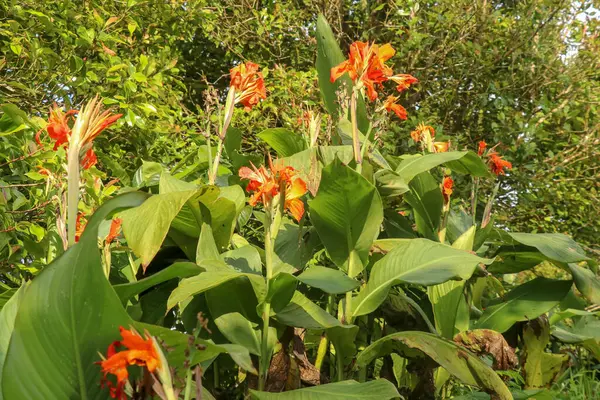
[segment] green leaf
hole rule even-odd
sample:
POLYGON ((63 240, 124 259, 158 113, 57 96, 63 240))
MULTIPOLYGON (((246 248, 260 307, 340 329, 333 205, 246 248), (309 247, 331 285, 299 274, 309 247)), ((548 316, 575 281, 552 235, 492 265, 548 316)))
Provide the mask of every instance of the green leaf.
POLYGON ((492 261, 481 258, 466 251, 458 250, 446 245, 441 244, 425 239, 395 239, 396 244, 394 248, 380 260, 375 263, 371 271, 367 284, 359 293, 352 303, 354 307, 353 315, 362 315, 367 314, 377 309, 386 298, 389 290, 392 286, 402 283, 425 285, 436 285, 452 279, 469 279, 478 263, 488 264, 492 261))
POLYGON ((118 210, 139 205, 148 197, 144 194, 136 192, 118 196, 107 202, 97 210, 89 221, 80 241, 49 265, 31 282, 20 304, 3 371, 2 390, 5 398, 16 399, 51 398, 108 398, 108 391, 99 386, 101 375, 99 367, 93 363, 99 360, 98 352, 105 352, 108 345, 118 338, 119 326, 128 326, 131 320, 104 275, 97 242, 98 228, 101 222, 118 210))
POLYGON ((270 128, 263 131, 257 135, 260 139, 264 141, 272 148, 276 151, 279 157, 288 157, 307 149, 305 140, 299 135, 285 128, 270 128))
MULTIPOLYGON (((457 328, 457 317, 462 313, 459 313, 459 308, 463 309, 463 315, 465 309, 468 316, 468 307, 464 295, 464 289, 465 281, 450 281, 427 287, 428 296, 432 306, 436 328, 444 338, 452 339, 458 332, 468 329, 468 319, 459 323, 460 328, 457 328)), ((462 235, 453 243, 452 247, 461 250, 468 251, 472 250, 476 229, 473 225, 469 230, 462 235)))
POLYGON ((166 193, 152 196, 145 201, 141 206, 125 211, 120 214, 122 221, 123 232, 129 246, 142 260, 142 265, 147 266, 157 253, 166 237, 172 222, 185 204, 189 200, 200 193, 197 189, 187 191, 166 193))
POLYGON ((442 213, 443 199, 439 183, 427 171, 419 175, 409 184, 411 191, 405 195, 406 202, 413 208, 417 231, 427 238, 434 240, 438 240, 437 235, 437 231, 440 225, 442 213))
POLYGON ((315 227, 333 262, 339 267, 345 270, 351 278, 359 274, 367 263, 370 248, 379 233, 383 215, 381 199, 375 187, 359 174, 336 159, 333 163, 324 168, 321 181, 317 195, 309 204, 311 221, 315 227))
POLYGON ((511 238, 518 242, 527 246, 534 247, 541 253, 549 259, 563 263, 573 263, 575 262, 589 260, 582 248, 572 239, 568 236, 563 234, 541 234, 513 233, 508 232, 511 238))
POLYGON ((202 213, 203 219, 200 233, 196 250, 195 260, 196 264, 200 264, 203 260, 210 259, 220 259, 220 255, 215 242, 213 232, 211 225, 207 221, 206 214, 210 212, 202 205, 201 210, 206 211, 202 213))
POLYGON ((445 163, 463 158, 469 152, 464 151, 460 152, 454 152, 436 153, 424 155, 411 155, 404 158, 400 163, 396 169, 396 173, 407 183, 410 183, 412 179, 421 173, 428 171, 435 167, 445 163))
POLYGON ((579 266, 573 263, 569 263, 568 267, 573 277, 574 282, 577 288, 585 297, 589 301, 593 304, 600 304, 600 280, 596 274, 592 271, 579 266))
POLYGON ((221 259, 236 270, 243 273, 252 273, 262 275, 262 267, 260 255, 256 248, 250 245, 246 245, 239 248, 231 250, 220 255, 221 259))
POLYGON ((527 251, 532 250, 530 247, 516 248, 509 246, 504 247, 501 247, 496 255, 496 260, 489 266, 488 271, 492 273, 507 274, 515 273, 530 269, 547 260, 545 256, 536 251, 527 251))
POLYGON ((600 342, 600 320, 599 320, 593 316, 584 316, 572 326, 568 326, 562 323, 560 323, 552 327, 552 335, 566 343, 581 343, 587 341, 593 341, 600 342))
POLYGON ((416 235, 412 228, 412 224, 410 220, 406 217, 393 210, 387 209, 384 213, 385 217, 384 222, 384 228, 389 238, 415 238, 416 235))
POLYGON ((381 347, 391 340, 399 341, 408 347, 420 350, 431 358, 450 373, 466 384, 487 389, 497 394, 499 399, 506 400, 512 400, 512 396, 500 377, 488 366, 475 355, 451 341, 430 333, 406 331, 392 334, 379 339, 361 352, 357 358, 357 365, 364 366, 368 364, 379 355, 381 347))
POLYGON ((242 314, 235 312, 221 315, 213 320, 222 334, 231 342, 242 346, 247 349, 252 354, 259 356, 260 354, 260 338, 261 332, 255 328, 258 326, 246 319, 242 314))
MULTIPOLYGON (((3 375, 2 373, 6 358, 11 336, 13 332, 16 316, 22 300, 29 284, 27 283, 17 290, 3 306, 0 312, 0 388, 2 387, 2 379, 3 375)), ((4 398, 1 390, 0 390, 0 400, 4 398)))
POLYGON ((294 295, 297 285, 297 279, 292 275, 288 273, 280 273, 270 280, 269 287, 265 301, 271 303, 271 307, 273 312, 277 313, 288 305, 294 295))
POLYGON ((538 388, 549 386, 560 372, 564 363, 570 358, 567 354, 556 354, 546 353, 545 349, 550 342, 550 334, 548 321, 544 316, 533 320, 526 324, 523 330, 523 349, 522 362, 523 374, 525 378, 525 389, 538 388))
MULTIPOLYGON (((330 80, 330 74, 331 68, 335 67, 346 59, 339 46, 331 29, 327 21, 323 15, 319 14, 317 21, 317 27, 316 31, 317 41, 317 55, 316 66, 320 90, 327 110, 334 118, 339 115, 340 111, 337 93, 341 86, 345 85, 348 97, 350 97, 352 89, 352 81, 346 74, 333 83, 330 80)), ((360 131, 367 132, 369 128, 369 121, 367 117, 365 105, 362 96, 357 103, 357 120, 360 131)))
POLYGON ((513 324, 519 321, 525 321, 534 319, 547 312, 559 303, 568 293, 572 285, 572 281, 560 280, 553 280, 540 277, 519 286, 514 289, 504 296, 502 301, 487 307, 484 312, 475 325, 476 329, 491 329, 502 333, 509 329, 513 324))
POLYGON ((493 176, 490 171, 489 167, 485 164, 481 157, 472 151, 468 151, 465 156, 453 161, 446 162, 445 166, 450 169, 454 172, 461 174, 468 174, 474 177, 479 177, 488 178, 493 176))
POLYGON ((374 175, 375 183, 378 190, 381 195, 385 197, 391 197, 398 196, 405 193, 409 191, 410 189, 408 185, 404 180, 397 172, 387 169, 383 169, 378 171, 374 175))
POLYGON ((349 277, 344 273, 336 269, 319 266, 312 266, 301 273, 297 278, 301 282, 309 286, 318 288, 329 294, 341 294, 355 289, 360 286, 359 282, 349 277))
MULTIPOLYGON (((224 268, 219 268, 205 272, 199 274, 190 278, 183 279, 177 288, 173 291, 169 297, 166 309, 170 309, 179 303, 190 298, 195 295, 199 294, 218 286, 233 279, 248 277, 251 281, 254 287, 264 287, 265 283, 263 277, 252 273, 241 273, 224 264, 224 268)), ((201 267, 207 267, 209 259, 200 264, 201 267)))
POLYGON ((158 272, 143 279, 133 282, 113 286, 113 288, 121 300, 124 305, 134 296, 139 294, 146 290, 166 281, 177 278, 185 278, 193 276, 203 271, 204 270, 197 265, 190 262, 177 262, 158 272))
POLYGON ((313 302, 300 292, 296 290, 290 303, 283 309, 276 314, 275 318, 280 322, 286 325, 291 326, 309 329, 326 329, 341 326, 352 327, 349 325, 342 325, 340 321, 335 318, 313 302))
POLYGON ((278 393, 261 392, 253 390, 250 390, 253 399, 260 400, 343 400, 351 399, 370 400, 384 400, 398 398, 400 396, 393 384, 389 381, 384 379, 377 380, 361 383, 354 381, 344 381, 300 389, 278 393))

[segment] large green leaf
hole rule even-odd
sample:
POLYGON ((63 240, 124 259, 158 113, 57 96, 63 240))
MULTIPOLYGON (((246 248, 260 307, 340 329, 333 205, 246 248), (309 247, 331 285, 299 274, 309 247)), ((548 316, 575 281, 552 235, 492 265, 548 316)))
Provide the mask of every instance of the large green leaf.
MULTIPOLYGON (((464 295, 464 290, 465 280, 456 281, 451 280, 440 284, 428 287, 427 292, 432 306, 436 328, 444 338, 452 339, 456 333, 468 329, 468 317, 466 322, 461 320, 457 330, 457 316, 464 313, 466 307, 468 316, 468 307, 464 295), (464 312, 459 314, 459 308, 464 312)), ((453 243, 452 247, 460 250, 471 251, 473 246, 476 229, 474 225, 469 230, 462 235, 453 243)))
POLYGON ((496 255, 495 261, 489 266, 488 271, 492 273, 507 274, 520 272, 534 267, 547 260, 547 258, 542 254, 529 247, 524 247, 502 246, 496 255))
MULTIPOLYGON (((352 82, 347 74, 341 77, 333 84, 330 80, 330 72, 332 68, 343 62, 346 58, 342 52, 328 23, 324 16, 320 14, 317 20, 317 27, 316 31, 317 43, 317 55, 316 66, 320 90, 324 101, 325 107, 332 116, 338 116, 340 110, 337 92, 343 84, 346 86, 348 98, 350 97, 352 88, 352 82)), ((357 103, 357 119, 359 128, 363 133, 368 131, 369 124, 364 103, 361 97, 357 103)))
POLYGON ((478 329, 491 329, 502 333, 509 329, 516 322, 534 319, 547 312, 559 303, 568 293, 572 285, 572 281, 560 280, 553 280, 540 277, 519 286, 514 289, 504 296, 501 301, 487 307, 475 326, 478 329))
POLYGON ((189 191, 172 192, 155 195, 151 197, 140 206, 123 212, 120 215, 122 222, 123 231, 128 244, 132 249, 142 260, 143 265, 147 266, 157 253, 166 237, 172 222, 189 199, 200 194, 200 190, 187 190, 189 191))
POLYGON ((405 200, 413 208, 415 220, 418 232, 427 238, 437 241, 437 231, 440 225, 442 213, 443 199, 439 184, 429 172, 423 172, 413 179, 409 185, 411 191, 405 194, 405 200))
POLYGON ((410 189, 408 185, 400 175, 396 172, 392 170, 387 169, 383 169, 378 171, 374 175, 375 183, 377 188, 382 196, 391 197, 398 196, 405 193, 409 191, 410 189))
POLYGON ((33 280, 22 299, 15 321, 14 328, 4 366, 2 384, 3 396, 8 399, 44 399, 49 398, 62 399, 73 398, 104 399, 108 397, 107 390, 100 387, 100 368, 94 363, 99 360, 98 352, 104 352, 109 344, 118 338, 119 326, 128 326, 131 320, 104 275, 97 243, 98 225, 114 212, 120 209, 137 206, 148 197, 144 194, 135 192, 119 196, 107 202, 97 210, 89 221, 80 241, 49 265, 33 280))
POLYGON ((300 389, 286 392, 276 393, 262 392, 251 390, 252 398, 258 400, 344 400, 349 399, 372 400, 384 400, 397 398, 400 396, 393 384, 389 381, 384 379, 381 379, 362 383, 354 381, 344 381, 300 389))
MULTIPOLYGON (((265 283, 263 277, 254 273, 242 273, 224 264, 222 267, 211 269, 190 278, 183 279, 169 297, 167 305, 168 310, 172 308, 182 301, 190 299, 193 296, 204 292, 231 280, 245 277, 249 279, 255 289, 259 291, 264 290, 265 283)), ((199 265, 205 268, 210 260, 207 260, 199 265)), ((256 297, 263 297, 264 295, 256 297)))
POLYGON ((285 128, 268 128, 257 135, 260 139, 264 141, 272 148, 276 151, 279 157, 288 157, 307 149, 306 141, 299 135, 285 128))
POLYGON ((563 234, 540 234, 518 233, 509 233, 510 237, 518 242, 527 246, 534 247, 541 253, 549 259, 563 263, 573 263, 575 262, 589 260, 582 248, 572 239, 568 236, 563 234))
POLYGON ((430 333, 406 331, 392 334, 384 337, 373 343, 361 352, 357 358, 357 365, 362 366, 368 365, 374 358, 379 357, 381 347, 392 340, 401 342, 408 347, 420 350, 457 378, 466 384, 487 389, 495 393, 501 400, 512 400, 512 396, 500 377, 488 366, 475 355, 451 341, 430 333))
POLYGON ((317 266, 312 266, 300 274, 297 278, 298 280, 307 285, 318 288, 329 294, 338 294, 347 292, 356 289, 360 284, 359 282, 349 277, 344 273, 336 269, 317 266))
POLYGON ((410 183, 411 180, 422 172, 426 172, 437 166, 447 162, 460 159, 469 153, 465 151, 455 152, 436 153, 424 155, 420 155, 416 154, 405 157, 400 163, 396 169, 396 173, 403 179, 405 183, 410 183))
POLYGON ((448 246, 425 239, 397 239, 392 250, 380 260, 373 265, 367 285, 359 293, 352 303, 354 307, 353 315, 363 315, 374 311, 386 298, 389 290, 392 286, 401 283, 428 285, 436 285, 452 279, 469 279, 478 263, 489 264, 491 260, 484 259, 463 250, 458 250, 448 246))
POLYGON ((156 273, 138 281, 116 285, 113 287, 123 304, 126 304, 129 299, 138 294, 161 283, 177 278, 185 278, 193 276, 203 271, 203 269, 194 263, 188 262, 177 262, 162 270, 156 273))
POLYGON ((524 344, 521 357, 521 361, 526 388, 539 388, 549 386, 560 372, 562 366, 570 357, 566 354, 556 354, 546 353, 545 349, 550 342, 550 334, 548 321, 544 316, 533 320, 526 324, 523 331, 523 342, 524 344))
POLYGON ((468 151, 466 155, 459 159, 452 161, 446 162, 445 166, 450 169, 454 172, 461 174, 468 174, 475 177, 492 177, 489 167, 485 164, 481 157, 472 151, 468 151))
POLYGON ((352 277, 360 273, 367 262, 370 248, 379 233, 383 215, 381 199, 375 187, 359 174, 341 163, 340 159, 336 159, 331 164, 324 168, 318 194, 313 200, 309 202, 311 220, 316 229, 332 260, 352 277))
MULTIPOLYGON (((25 284, 19 288, 16 292, 6 303, 0 312, 0 388, 2 387, 2 373, 10 341, 11 336, 13 332, 15 320, 21 301, 27 288, 28 284, 25 284)), ((3 392, 0 390, 0 400, 3 399, 3 392)))
POLYGON ((587 300, 594 304, 600 304, 600 280, 596 274, 592 271, 579 266, 573 263, 569 263, 568 267, 573 277, 574 282, 578 290, 585 296, 587 300))

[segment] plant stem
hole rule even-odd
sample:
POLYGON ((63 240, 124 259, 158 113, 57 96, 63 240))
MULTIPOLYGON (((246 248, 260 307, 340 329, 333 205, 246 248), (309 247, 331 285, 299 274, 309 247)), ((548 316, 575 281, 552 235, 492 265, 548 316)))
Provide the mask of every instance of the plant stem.
POLYGON ((326 334, 323 334, 321 337, 318 348, 316 359, 314 364, 316 369, 320 371, 326 354, 327 354, 328 345, 329 343, 328 338, 326 334))
POLYGON ((67 227, 68 247, 72 247, 75 243, 79 194, 79 143, 71 143, 68 150, 68 177, 67 200, 67 227))
POLYGON ((217 152, 213 161, 212 170, 209 174, 209 184, 214 185, 216 178, 220 161, 222 154, 224 142, 229 125, 233 114, 235 103, 235 89, 232 87, 230 87, 225 107, 225 115, 224 120, 218 135, 219 139, 218 141, 217 152))
POLYGON ((473 186, 471 196, 471 208, 473 221, 473 225, 477 224, 476 223, 476 214, 478 199, 478 194, 479 178, 475 177, 477 178, 473 178, 473 186))
MULTIPOLYGON (((344 322, 347 324, 352 324, 352 295, 353 295, 352 291, 348 291, 345 295, 345 301, 344 322)), ((357 261, 356 252, 352 251, 349 256, 348 263, 348 276, 352 278, 359 274, 355 270, 355 266, 357 261)), ((357 262, 361 262, 359 258, 357 262)))
POLYGON ((337 381, 340 382, 344 380, 344 370, 343 361, 340 353, 336 350, 336 354, 337 376, 337 381))
POLYGON ((357 166, 357 171, 360 172, 362 161, 362 156, 360 146, 360 142, 357 123, 357 99, 357 91, 353 90, 351 97, 350 104, 350 108, 352 131, 352 137, 354 156, 357 166))
POLYGON ((190 368, 189 367, 186 373, 186 383, 184 395, 184 400, 190 400, 191 398, 191 391, 192 373, 192 369, 190 368))
MULTIPOLYGON (((268 376, 268 371, 270 364, 271 355, 268 343, 269 337, 270 302, 265 301, 262 314, 263 324, 261 347, 261 353, 259 369, 259 390, 264 390, 268 376)), ((266 283, 266 292, 269 293, 270 282, 273 273, 272 268, 273 264, 272 260, 273 256, 273 241, 271 233, 272 211, 272 206, 268 206, 266 211, 264 229, 265 227, 265 249, 266 283)))

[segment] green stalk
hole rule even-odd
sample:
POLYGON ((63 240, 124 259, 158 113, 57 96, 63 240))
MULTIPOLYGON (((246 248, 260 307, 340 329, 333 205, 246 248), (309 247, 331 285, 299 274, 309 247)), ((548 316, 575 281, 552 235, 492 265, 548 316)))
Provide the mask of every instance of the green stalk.
MULTIPOLYGON (((344 322, 347 324, 352 324, 353 315, 352 314, 352 291, 348 291, 345 295, 345 301, 344 322)), ((348 276, 352 278, 356 277, 359 272, 355 271, 356 261, 356 255, 354 251, 352 251, 349 256, 348 269, 348 276)), ((359 258, 357 262, 361 262, 359 258)))
POLYGON ((67 223, 68 243, 68 247, 72 247, 75 243, 77 214, 78 210, 79 192, 79 142, 70 143, 68 151, 68 162, 67 171, 68 175, 67 202, 67 223))
MULTIPOLYGON (((268 342, 269 336, 270 302, 266 301, 263 308, 262 317, 263 323, 261 347, 261 353, 259 369, 259 390, 264 390, 267 379, 268 371, 270 364, 271 355, 269 349, 268 342)), ((266 210, 264 229, 265 229, 265 255, 266 277, 266 291, 268 294, 273 271, 273 242, 271 234, 272 210, 272 206, 268 206, 266 210)))
POLYGON ((222 154, 224 142, 228 128, 230 124, 234 109, 235 103, 235 89, 232 87, 230 87, 225 107, 225 117, 221 128, 218 136, 219 138, 217 148, 217 153, 216 153, 212 167, 212 171, 209 175, 209 184, 214 185, 216 178, 220 161, 222 154))
POLYGON ((360 141, 358 132, 357 119, 357 99, 357 90, 353 90, 350 102, 350 108, 352 131, 352 137, 354 157, 357 165, 357 171, 360 172, 362 161, 362 156, 360 146, 360 141))
POLYGON ((316 369, 320 371, 326 354, 327 354, 327 350, 329 342, 326 334, 323 334, 321 337, 318 348, 316 359, 314 364, 316 369))
POLYGON ((192 369, 190 368, 189 367, 186 373, 186 383, 184 395, 184 400, 190 400, 191 398, 191 391, 192 373, 192 369))
POLYGON ((473 184, 471 196, 471 207, 472 213, 473 225, 476 225, 476 214, 478 199, 478 194, 479 178, 473 178, 473 184))

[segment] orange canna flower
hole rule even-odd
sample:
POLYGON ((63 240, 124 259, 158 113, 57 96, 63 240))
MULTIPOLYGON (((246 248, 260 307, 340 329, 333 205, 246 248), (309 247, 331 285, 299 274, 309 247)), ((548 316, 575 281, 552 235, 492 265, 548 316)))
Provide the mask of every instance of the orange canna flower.
POLYGON ((250 110, 255 105, 259 103, 260 99, 266 99, 266 90, 262 73, 259 70, 259 66, 256 64, 248 61, 235 67, 230 70, 230 86, 235 89, 235 104, 240 103, 244 105, 246 111, 250 110))
POLYGON ((263 166, 257 168, 252 164, 253 169, 246 167, 241 167, 238 173, 240 178, 243 179, 250 180, 245 190, 253 193, 249 200, 249 205, 254 206, 260 202, 266 201, 267 202, 271 200, 279 191, 279 185, 270 171, 263 166))
POLYGON ((398 99, 397 97, 393 96, 388 96, 388 97, 384 103, 384 108, 389 112, 394 112, 400 119, 405 120, 407 119, 407 112, 405 108, 401 105, 396 103, 398 99))
POLYGON ((448 142, 434 142, 433 145, 434 151, 437 153, 447 152, 449 148, 450 143, 448 142))
POLYGON ((423 138, 425 134, 425 133, 429 132, 430 137, 434 137, 435 135, 435 131, 433 127, 422 123, 420 123, 415 130, 413 130, 410 134, 412 138, 415 142, 420 142, 423 138))
POLYGON ((252 165, 253 169, 243 166, 239 171, 239 175, 241 179, 246 179, 250 181, 245 189, 249 192, 253 192, 249 200, 249 205, 254 206, 258 203, 269 203, 284 187, 285 193, 284 208, 290 212, 297 221, 301 219, 304 213, 304 204, 300 198, 307 192, 306 182, 297 176, 294 168, 276 163, 275 165, 270 161, 269 170, 262 165, 259 169, 252 165))
POLYGON ((387 79, 391 80, 397 84, 397 89, 400 93, 401 92, 407 89, 412 85, 418 83, 418 79, 417 79, 411 75, 407 74, 397 74, 399 75, 392 76, 387 79))
POLYGON ((296 177, 286 182, 285 201, 284 207, 288 210, 295 220, 299 222, 302 218, 305 212, 304 203, 300 198, 307 192, 307 186, 304 180, 300 178, 296 177))
MULTIPOLYGON (((48 122, 46 129, 50 138, 54 140, 55 142, 53 150, 57 150, 59 147, 68 143, 71 133, 71 129, 69 126, 69 121, 71 117, 79 111, 75 110, 70 110, 65 113, 55 102, 50 111, 48 122)), ((38 145, 42 145, 40 138, 42 131, 42 129, 36 133, 35 139, 38 145)))
POLYGON ((478 155, 481 156, 483 155, 486 149, 487 145, 488 144, 484 141, 480 141, 478 145, 478 155))
POLYGON ((107 358, 97 363, 101 365, 103 375, 102 384, 109 388, 111 397, 122 400, 127 399, 123 389, 129 377, 127 366, 132 365, 145 366, 151 374, 160 366, 160 359, 152 338, 147 335, 145 340, 132 329, 130 331, 120 326, 121 341, 116 341, 109 345, 107 352, 107 358), (108 374, 116 375, 116 386, 106 378, 108 374), (128 350, 117 351, 116 347, 124 347, 128 350))
POLYGON ((449 203, 450 197, 453 191, 453 184, 454 182, 451 177, 447 176, 443 178, 442 187, 442 194, 444 199, 444 203, 447 204, 449 203))
POLYGON ((114 218, 111 223, 109 234, 107 235, 105 240, 107 244, 110 244, 119 234, 121 228, 122 220, 119 218, 114 218))
POLYGON ((81 212, 77 214, 76 225, 75 243, 76 242, 78 242, 85 229, 87 222, 88 221, 84 218, 85 214, 81 212))
POLYGON ((497 175, 497 176, 505 174, 505 169, 512 169, 512 164, 508 161, 505 160, 495 152, 489 154, 489 158, 490 157, 488 162, 493 173, 497 175))
POLYGON ((350 50, 349 59, 332 68, 330 72, 330 80, 332 83, 339 79, 343 74, 347 73, 354 82, 364 86, 367 90, 367 96, 372 101, 377 98, 376 87, 382 85, 393 73, 390 67, 384 64, 396 53, 389 43, 382 46, 365 42, 356 41, 350 45, 350 50))
POLYGON ((97 157, 92 148, 89 148, 85 155, 81 161, 82 168, 87 170, 88 169, 97 164, 97 157))

